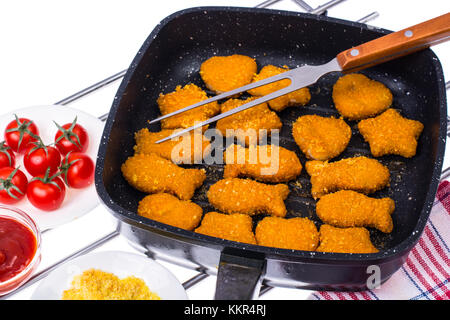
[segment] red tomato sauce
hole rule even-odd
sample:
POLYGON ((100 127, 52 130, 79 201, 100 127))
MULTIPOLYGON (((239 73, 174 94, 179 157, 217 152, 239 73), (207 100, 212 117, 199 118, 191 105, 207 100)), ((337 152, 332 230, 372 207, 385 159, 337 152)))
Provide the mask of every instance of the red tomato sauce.
POLYGON ((35 236, 31 230, 22 224, 12 219, 0 217, 0 282, 3 282, 13 277, 22 271, 32 260, 35 254, 37 245, 35 236))

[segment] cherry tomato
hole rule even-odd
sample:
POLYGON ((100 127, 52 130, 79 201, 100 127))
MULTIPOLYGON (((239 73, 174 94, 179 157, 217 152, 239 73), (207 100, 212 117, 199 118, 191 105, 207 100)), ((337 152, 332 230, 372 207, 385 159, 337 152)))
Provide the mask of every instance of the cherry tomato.
POLYGON ((34 177, 28 185, 27 194, 28 199, 35 207, 45 211, 52 211, 58 209, 64 201, 66 188, 63 181, 59 177, 55 176, 49 176, 49 170, 47 170, 46 174, 42 176, 34 177))
POLYGON ((44 175, 49 167, 50 169, 49 174, 52 175, 57 172, 58 169, 61 162, 61 156, 58 150, 54 147, 46 146, 41 142, 38 143, 30 144, 27 148, 23 159, 24 165, 28 172, 33 176, 44 175))
POLYGON ((77 116, 72 123, 68 123, 61 126, 55 122, 58 128, 58 131, 55 136, 55 145, 63 156, 71 152, 84 152, 87 150, 89 143, 89 137, 86 129, 77 123, 77 116))
POLYGON ((74 188, 84 188, 88 186, 93 183, 94 177, 95 165, 92 159, 86 154, 78 152, 79 153, 71 153, 67 154, 63 161, 61 166, 60 171, 64 180, 69 187, 74 188))
POLYGON ((4 143, 6 142, 1 142, 0 145, 0 168, 7 167, 15 167, 15 155, 11 148, 4 143))
POLYGON ((23 172, 17 168, 9 167, 5 167, 0 169, 0 202, 6 204, 12 204, 16 203, 22 199, 25 195, 27 190, 28 182, 27 178, 23 172))
POLYGON ((7 143, 13 151, 20 153, 24 151, 30 142, 37 141, 39 133, 37 126, 30 120, 26 118, 19 118, 15 115, 16 119, 8 124, 6 128, 4 133, 4 137, 7 143))

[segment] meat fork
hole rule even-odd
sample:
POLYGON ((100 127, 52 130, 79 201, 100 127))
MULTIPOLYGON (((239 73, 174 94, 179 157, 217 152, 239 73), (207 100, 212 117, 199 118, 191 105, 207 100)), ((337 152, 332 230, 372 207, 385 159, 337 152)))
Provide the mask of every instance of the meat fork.
POLYGON ((343 51, 326 64, 315 66, 305 65, 259 81, 251 83, 236 89, 222 93, 213 97, 164 115, 149 122, 154 123, 212 102, 216 101, 277 81, 286 79, 290 80, 290 85, 223 113, 172 134, 155 142, 160 143, 182 135, 186 133, 221 119, 284 95, 312 84, 319 80, 322 76, 331 72, 339 72, 350 73, 376 65, 429 47, 436 44, 449 40, 450 36, 450 12, 443 15, 397 32, 392 33, 343 51))

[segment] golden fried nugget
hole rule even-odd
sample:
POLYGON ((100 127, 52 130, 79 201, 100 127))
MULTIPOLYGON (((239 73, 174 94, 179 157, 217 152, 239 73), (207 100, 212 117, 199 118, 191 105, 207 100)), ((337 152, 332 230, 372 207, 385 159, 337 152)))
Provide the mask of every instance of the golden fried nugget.
POLYGON ((182 200, 187 200, 191 199, 196 189, 202 185, 206 177, 204 169, 186 169, 179 167, 170 161, 153 153, 151 154, 136 154, 125 161, 121 168, 124 177, 131 186, 142 192, 149 193, 156 193, 167 192, 175 195, 182 200))
POLYGON ((232 90, 248 84, 251 82, 254 75, 257 71, 257 65, 254 58, 243 55, 236 54, 228 56, 214 56, 203 62, 200 68, 200 75, 206 86, 211 90, 218 94, 232 90))
POLYGON ((341 115, 351 120, 358 120, 374 116, 386 110, 392 103, 393 97, 391 91, 383 84, 377 81, 370 79, 363 74, 353 74, 345 75, 337 80, 333 87, 332 97, 336 108, 341 115))
MULTIPOLYGON (((281 111, 288 107, 292 106, 305 105, 310 101, 311 97, 309 89, 305 87, 289 93, 269 101, 270 108, 276 111, 281 111)), ((256 96, 263 96, 286 87, 290 85, 290 80, 286 79, 275 82, 259 87, 252 89, 248 91, 251 95, 256 96)), ((260 81, 269 77, 274 76, 289 70, 288 66, 283 66, 282 68, 271 65, 267 65, 260 70, 259 74, 255 75, 252 82, 260 81)))
POLYGON ((352 190, 368 194, 380 190, 389 185, 390 174, 388 168, 381 164, 379 161, 365 157, 354 157, 340 160, 332 163, 315 160, 306 162, 305 166, 306 170, 311 177, 311 181, 312 187, 311 191, 312 195, 315 199, 319 198, 326 194, 340 190, 352 190))
POLYGON ((329 194, 320 198, 316 205, 316 212, 319 218, 325 223, 333 226, 342 227, 373 227, 385 233, 390 233, 393 228, 393 223, 391 215, 395 209, 395 204, 393 200, 389 198, 375 199, 354 191, 348 190, 344 190, 329 194))
POLYGON ((138 215, 160 222, 180 228, 188 230, 192 230, 197 227, 201 219, 203 211, 200 206, 188 200, 180 200, 176 197, 167 193, 158 193, 149 195, 143 198, 139 203, 137 211, 138 215))
MULTIPOLYGON (((161 114, 165 115, 204 100, 208 99, 207 94, 200 88, 194 84, 189 84, 183 87, 177 86, 174 92, 159 95, 157 101, 161 114)), ((161 120, 161 125, 162 129, 166 129, 187 128, 193 126, 195 122, 199 122, 204 121, 219 113, 220 107, 217 102, 211 102, 211 103, 201 106, 171 117, 161 120)))
POLYGON ((80 274, 74 276, 69 289, 63 291, 62 296, 62 300, 162 300, 156 293, 150 291, 146 283, 143 279, 132 276, 128 276, 120 280, 115 274, 92 268, 84 271, 80 274))
POLYGON ((220 180, 211 186, 207 193, 208 201, 217 209, 226 213, 239 213, 251 215, 262 213, 266 213, 275 216, 285 217, 287 211, 284 202, 289 193, 289 189, 287 185, 283 184, 272 185, 268 185, 248 179, 229 178, 220 180))
POLYGON ((343 119, 337 119, 333 117, 323 117, 316 115, 306 115, 298 118, 293 125, 292 133, 295 141, 299 147, 301 151, 305 154, 308 159, 319 160, 328 160, 337 156, 343 152, 349 143, 352 133, 350 128, 343 119))
MULTIPOLYGON (((271 130, 280 130, 283 124, 277 114, 269 109, 266 103, 262 103, 243 111, 234 114, 228 117, 218 120, 216 124, 216 129, 220 131, 222 135, 227 137, 232 136, 236 136, 239 142, 247 146, 251 144, 257 144, 259 140, 266 136, 271 136, 271 130)), ((223 113, 240 106, 256 98, 250 98, 245 100, 235 99, 229 99, 221 105, 221 112, 223 113)))
POLYGON ((233 178, 241 176, 246 177, 250 177, 263 182, 275 182, 273 183, 286 182, 295 179, 301 172, 302 166, 295 152, 289 150, 275 145, 253 146, 252 145, 247 148, 233 144, 226 149, 224 155, 224 160, 226 164, 224 170, 224 178, 233 178))
POLYGON ((252 244, 257 244, 252 229, 252 221, 251 217, 245 214, 241 214, 237 213, 233 214, 223 214, 216 212, 210 212, 205 214, 200 226, 195 231, 195 232, 228 240, 242 242, 252 244))
POLYGON ((358 128, 365 140, 369 143, 371 152, 373 156, 377 157, 390 154, 399 155, 408 158, 413 157, 416 153, 417 145, 417 141, 424 127, 422 123, 418 121, 406 119, 399 114, 399 112, 393 109, 389 109, 380 115, 374 118, 363 120, 358 123, 358 128))
POLYGON ((258 245, 287 249, 310 251, 315 251, 319 242, 319 234, 315 225, 312 221, 307 218, 302 218, 298 217, 287 219, 276 217, 267 217, 259 222, 255 230, 255 234, 258 245))
POLYGON ((163 158, 168 159, 177 164, 191 164, 201 162, 203 155, 211 149, 210 141, 198 132, 191 132, 176 139, 168 140, 158 144, 154 142, 169 136, 178 130, 163 130, 159 132, 151 132, 146 128, 144 128, 135 133, 136 144, 134 147, 135 152, 141 154, 147 154, 154 153, 163 158))
POLYGON ((375 253, 379 251, 371 242, 369 231, 365 228, 361 227, 343 228, 338 228, 325 224, 320 227, 319 236, 320 234, 320 244, 316 251, 326 252, 347 253, 375 253))

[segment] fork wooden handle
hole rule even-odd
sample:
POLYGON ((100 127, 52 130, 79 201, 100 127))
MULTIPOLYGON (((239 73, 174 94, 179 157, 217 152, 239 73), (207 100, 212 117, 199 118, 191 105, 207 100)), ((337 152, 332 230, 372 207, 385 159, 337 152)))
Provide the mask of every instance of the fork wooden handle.
POLYGON ((450 36, 450 12, 443 15, 416 25, 387 35, 365 43, 342 52, 337 55, 337 59, 344 72, 352 72, 400 57, 426 48, 430 46, 447 40, 450 36))

